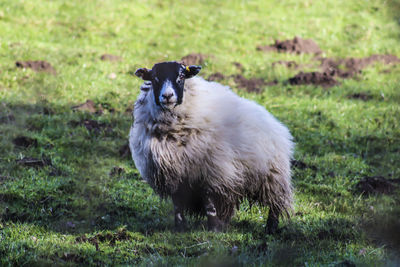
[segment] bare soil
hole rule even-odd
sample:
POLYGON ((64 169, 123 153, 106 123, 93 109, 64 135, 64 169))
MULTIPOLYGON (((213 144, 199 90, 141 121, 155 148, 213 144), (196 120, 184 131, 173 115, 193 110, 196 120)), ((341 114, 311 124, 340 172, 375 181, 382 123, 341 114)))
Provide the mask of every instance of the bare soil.
POLYGON ((308 84, 319 85, 323 87, 331 87, 336 85, 340 83, 336 81, 333 76, 332 77, 329 73, 313 72, 305 73, 301 71, 301 72, 296 75, 288 80, 291 85, 304 85, 308 84))
POLYGON ((208 77, 208 81, 221 81, 227 78, 226 77, 226 76, 219 72, 217 72, 212 74, 208 77))
MULTIPOLYGON (((306 73, 302 71, 287 81, 292 85, 300 85, 311 84, 326 87, 331 87, 340 84, 337 80, 337 78, 345 79, 353 77, 361 72, 361 70, 376 62, 381 62, 384 64, 396 64, 400 63, 400 59, 396 55, 386 54, 383 55, 375 54, 368 57, 362 58, 353 58, 353 57, 341 59, 327 58, 317 56, 313 59, 320 61, 320 71, 310 72, 306 73)), ((274 44, 263 46, 258 46, 257 50, 261 51, 284 52, 300 54, 305 53, 318 55, 322 53, 322 51, 314 41, 310 39, 303 39, 297 36, 292 40, 283 40, 285 41, 276 40, 274 44)), ((272 67, 278 65, 283 65, 289 68, 299 68, 298 64, 293 61, 278 61, 272 63, 272 67)), ((357 98, 366 101, 368 97, 353 95, 349 98, 357 98)))
POLYGON ((192 53, 190 54, 185 56, 181 58, 182 63, 188 66, 193 65, 200 65, 204 64, 205 60, 210 57, 207 55, 202 54, 198 53, 192 53))
POLYGON ((375 54, 365 58, 347 58, 343 59, 323 58, 316 58, 321 62, 320 67, 323 72, 329 73, 329 75, 338 77, 343 78, 348 78, 352 77, 361 72, 361 70, 377 62, 381 62, 385 64, 395 64, 400 63, 400 59, 393 55, 388 54, 384 55, 379 55, 375 54))
POLYGON ((242 74, 245 70, 245 69, 243 65, 239 62, 234 62, 232 63, 242 74))
POLYGON ((285 41, 276 40, 274 44, 270 45, 263 46, 259 46, 258 45, 257 50, 261 51, 274 52, 281 52, 301 54, 304 53, 315 54, 319 54, 322 52, 318 45, 312 40, 310 39, 303 39, 297 36, 292 40, 283 40, 285 41))
POLYGON ((122 58, 120 56, 109 54, 105 54, 101 55, 100 59, 103 61, 108 61, 113 62, 122 61, 122 58))
POLYGON ((235 82, 239 88, 244 89, 248 92, 251 93, 261 93, 262 91, 262 87, 266 85, 266 83, 263 79, 259 78, 252 78, 248 79, 243 76, 240 74, 232 75, 232 78, 233 76, 235 82))
POLYGON ((56 74, 56 70, 54 68, 51 64, 47 62, 42 60, 37 60, 39 61, 18 61, 15 63, 17 68, 29 68, 37 72, 46 72, 50 73, 54 75, 56 74))
POLYGON ((87 100, 86 102, 72 107, 73 110, 76 111, 83 111, 91 113, 102 114, 103 112, 103 110, 101 106, 97 106, 92 100, 87 100))

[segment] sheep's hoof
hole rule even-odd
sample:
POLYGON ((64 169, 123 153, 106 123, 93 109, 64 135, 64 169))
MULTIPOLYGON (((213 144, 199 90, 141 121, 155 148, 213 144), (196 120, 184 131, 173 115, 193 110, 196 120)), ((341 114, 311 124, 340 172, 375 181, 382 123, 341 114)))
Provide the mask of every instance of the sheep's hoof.
POLYGON ((177 232, 184 232, 188 230, 186 223, 186 221, 179 221, 181 222, 175 223, 174 231, 175 230, 177 232))
POLYGON ((277 217, 273 216, 270 215, 268 218, 266 228, 266 234, 270 235, 275 234, 278 230, 279 219, 277 217))
POLYGON ((218 218, 215 216, 208 218, 208 231, 216 232, 220 232, 222 231, 224 227, 224 223, 218 218))
POLYGON ((175 232, 180 232, 178 233, 186 232, 187 230, 187 229, 186 225, 178 225, 177 227, 177 224, 174 228, 175 232))

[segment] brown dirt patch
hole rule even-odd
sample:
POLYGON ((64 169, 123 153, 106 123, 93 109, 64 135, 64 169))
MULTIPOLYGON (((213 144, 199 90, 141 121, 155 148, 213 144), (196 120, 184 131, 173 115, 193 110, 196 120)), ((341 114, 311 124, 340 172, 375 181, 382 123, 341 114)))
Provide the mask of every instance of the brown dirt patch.
POLYGON ((331 87, 336 85, 339 84, 329 73, 321 72, 311 72, 307 73, 301 72, 295 76, 291 78, 288 80, 291 85, 303 85, 310 84, 317 85, 325 87, 331 87))
POLYGON ((226 77, 226 76, 219 72, 217 72, 212 74, 208 77, 208 81, 217 81, 217 82, 225 79, 226 77))
POLYGON ((363 101, 367 101, 373 98, 373 96, 369 93, 365 92, 361 92, 359 93, 354 93, 347 96, 348 99, 358 99, 363 101))
POLYGON ((54 75, 56 74, 56 70, 54 68, 51 64, 47 62, 42 60, 37 60, 39 61, 18 61, 15 63, 17 68, 30 68, 35 71, 38 72, 46 72, 50 73, 54 75))
POLYGON ((49 166, 51 165, 51 161, 48 159, 40 159, 29 157, 25 157, 21 159, 16 161, 18 165, 20 165, 28 167, 40 167, 49 166))
POLYGON ((343 59, 321 58, 316 58, 321 62, 320 67, 322 70, 332 76, 336 76, 342 78, 348 78, 352 77, 361 72, 361 70, 377 62, 381 62, 385 64, 395 64, 400 63, 400 59, 393 55, 388 54, 384 55, 379 55, 375 54, 365 58, 347 58, 343 59))
POLYGON ((387 179, 381 176, 373 176, 371 177, 365 177, 360 180, 356 185, 356 192, 359 193, 364 193, 365 195, 376 194, 389 194, 393 193, 396 189, 399 189, 400 183, 400 179, 387 179))
POLYGON ((315 54, 319 54, 322 52, 318 45, 312 40, 310 39, 303 39, 297 36, 292 40, 283 40, 285 41, 276 40, 274 44, 265 46, 259 46, 258 45, 257 50, 262 51, 283 52, 300 54, 304 53, 315 54))
POLYGON ((239 62, 235 62, 231 63, 241 72, 244 72, 245 70, 244 66, 239 62))
POLYGON ((19 136, 13 139, 14 146, 15 145, 20 147, 24 147, 27 148, 31 146, 37 146, 37 140, 29 137, 23 136, 19 136))
MULTIPOLYGON (((381 62, 385 64, 395 64, 400 63, 400 59, 393 55, 374 55, 364 58, 349 58, 343 59, 321 58, 315 58, 321 62, 320 64, 321 72, 311 72, 307 73, 301 72, 296 75, 288 80, 291 85, 299 85, 310 84, 317 85, 325 87, 330 87, 340 84, 335 78, 340 78, 344 79, 353 77, 366 67, 376 62, 381 62)), ((368 97, 361 94, 359 96, 355 95, 349 98, 356 98, 361 99, 366 101, 368 97)))
POLYGON ((190 54, 185 56, 181 58, 182 63, 188 66, 193 65, 202 65, 209 56, 203 54, 197 53, 192 53, 190 54))
POLYGON ((122 57, 116 55, 108 54, 105 54, 101 55, 100 59, 103 61, 108 61, 113 62, 122 61, 122 57))
POLYGON ((251 93, 261 93, 262 91, 262 87, 266 85, 266 83, 263 79, 259 78, 252 78, 248 79, 241 75, 241 74, 238 74, 230 76, 233 77, 235 82, 239 88, 244 89, 248 92, 251 93))
POLYGON ((87 100, 86 102, 72 107, 73 110, 76 111, 81 111, 98 114, 101 115, 103 112, 103 110, 100 104, 98 107, 92 100, 87 100))
POLYGON ((297 68, 298 66, 298 64, 294 61, 280 61, 282 60, 278 61, 272 63, 272 67, 275 67, 277 65, 283 65, 288 68, 297 68))

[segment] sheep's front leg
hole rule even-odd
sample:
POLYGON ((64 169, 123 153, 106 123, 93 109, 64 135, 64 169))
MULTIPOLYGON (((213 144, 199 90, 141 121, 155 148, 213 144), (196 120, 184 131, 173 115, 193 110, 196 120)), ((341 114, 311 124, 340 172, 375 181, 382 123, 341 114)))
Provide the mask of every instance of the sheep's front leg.
POLYGON ((270 208, 266 225, 266 233, 269 234, 273 234, 277 231, 279 222, 279 212, 276 211, 270 208))
POLYGON ((209 231, 220 232, 223 228, 223 222, 218 218, 217 213, 215 206, 210 197, 207 197, 205 203, 205 209, 207 217, 208 225, 208 229, 209 231))
POLYGON ((171 196, 173 197, 172 198, 174 206, 175 227, 175 230, 179 232, 182 232, 186 230, 186 220, 184 216, 184 209, 182 201, 180 196, 176 194, 175 194, 171 196))

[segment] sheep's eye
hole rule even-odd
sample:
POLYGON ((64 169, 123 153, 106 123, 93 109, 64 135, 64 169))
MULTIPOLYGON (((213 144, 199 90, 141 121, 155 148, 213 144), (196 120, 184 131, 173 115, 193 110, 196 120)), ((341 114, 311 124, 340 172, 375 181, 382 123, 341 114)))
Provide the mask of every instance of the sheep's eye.
POLYGON ((176 81, 178 84, 182 84, 183 80, 183 75, 179 75, 176 80, 176 81))

